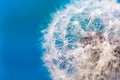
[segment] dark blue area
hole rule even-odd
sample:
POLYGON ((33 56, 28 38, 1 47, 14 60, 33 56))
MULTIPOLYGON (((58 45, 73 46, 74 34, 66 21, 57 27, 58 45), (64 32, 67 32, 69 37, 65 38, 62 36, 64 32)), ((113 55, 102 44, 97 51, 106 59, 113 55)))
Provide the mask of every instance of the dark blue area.
POLYGON ((119 4, 120 2, 120 0, 116 0, 118 1, 119 4))
POLYGON ((51 17, 49 16, 54 12, 67 2, 69 2, 69 0, 46 0, 0 0, 0 32, 4 32, 2 34, 2 36, 0 36, 0 42, 4 45, 1 49, 0 47, 0 58, 2 55, 2 58, 0 60, 0 80, 50 80, 50 77, 48 71, 44 66, 43 68, 43 63, 41 59, 39 58, 42 56, 43 52, 41 46, 41 41, 38 39, 41 39, 42 35, 39 31, 47 27, 47 25, 50 21, 51 17), (3 35, 4 33, 4 37, 2 37, 3 35), (2 41, 2 39, 4 39, 3 42, 2 41), (2 61, 2 65, 1 63, 2 61), (3 69, 2 67, 3 65, 3 69))

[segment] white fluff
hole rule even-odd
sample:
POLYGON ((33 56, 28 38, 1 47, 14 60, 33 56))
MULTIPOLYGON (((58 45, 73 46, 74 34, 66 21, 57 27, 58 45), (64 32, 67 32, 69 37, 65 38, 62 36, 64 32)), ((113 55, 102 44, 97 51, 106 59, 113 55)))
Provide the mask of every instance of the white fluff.
POLYGON ((43 61, 44 61, 46 66, 49 70, 51 74, 52 79, 55 80, 113 80, 116 78, 120 79, 120 5, 114 0, 72 0, 70 4, 66 5, 65 9, 60 10, 54 14, 53 18, 52 23, 49 24, 48 28, 43 31, 44 35, 44 39, 45 41, 43 44, 43 48, 45 48, 45 53, 43 57, 43 61), (117 76, 113 76, 114 73, 116 75, 117 72, 117 76))

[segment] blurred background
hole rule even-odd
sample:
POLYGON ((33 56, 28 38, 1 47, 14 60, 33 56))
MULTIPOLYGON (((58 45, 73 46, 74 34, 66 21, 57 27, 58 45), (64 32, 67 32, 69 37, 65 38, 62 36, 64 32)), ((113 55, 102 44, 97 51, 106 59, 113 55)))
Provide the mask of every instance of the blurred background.
POLYGON ((51 19, 50 14, 51 14, 58 10, 57 9, 61 8, 61 5, 63 5, 69 1, 67 0, 0 0, 0 80, 51 80, 49 76, 49 74, 46 68, 44 66, 43 68, 43 63, 41 59, 40 58, 43 53, 42 51, 41 44, 41 40, 42 34, 39 32, 43 29, 46 28, 51 19))
POLYGON ((42 30, 47 27, 48 23, 50 23, 51 19, 50 15, 55 12, 59 9, 63 7, 67 3, 69 3, 69 0, 0 0, 0 80, 51 80, 49 74, 49 73, 45 67, 42 65, 44 64, 40 58, 42 55, 43 54, 41 46, 41 40, 42 34, 39 32, 42 30))

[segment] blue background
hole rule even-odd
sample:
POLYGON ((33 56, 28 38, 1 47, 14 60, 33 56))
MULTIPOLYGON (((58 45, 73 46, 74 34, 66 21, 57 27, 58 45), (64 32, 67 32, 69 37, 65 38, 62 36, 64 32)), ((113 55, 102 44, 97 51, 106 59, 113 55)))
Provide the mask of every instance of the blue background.
POLYGON ((68 1, 62 0, 64 1, 60 0, 0 0, 0 80, 50 80, 48 71, 47 70, 44 66, 43 68, 43 63, 40 59, 40 58, 42 54, 41 41, 40 42, 42 35, 40 32, 40 30, 44 29, 50 21, 51 17, 50 18, 50 14, 54 12, 61 7, 61 5, 65 4, 68 1))
POLYGON ((50 15, 51 14, 57 10, 66 3, 70 2, 68 1, 70 0, 0 0, 0 80, 50 80, 49 74, 46 68, 44 66, 43 68, 43 63, 40 59, 40 58, 42 55, 43 54, 41 46, 41 40, 42 35, 40 32, 40 30, 44 29, 50 21, 51 18, 50 15))

